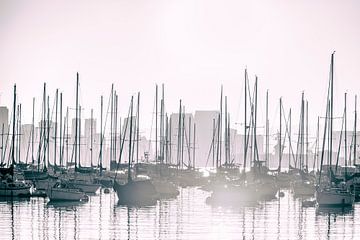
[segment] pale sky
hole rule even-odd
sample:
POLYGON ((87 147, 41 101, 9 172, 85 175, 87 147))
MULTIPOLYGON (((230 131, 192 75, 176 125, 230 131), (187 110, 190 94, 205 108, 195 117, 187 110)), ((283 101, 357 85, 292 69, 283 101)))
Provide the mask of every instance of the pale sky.
POLYGON ((315 126, 318 113, 324 115, 326 93, 331 53, 335 50, 336 98, 336 112, 339 116, 343 109, 343 92, 348 90, 349 112, 352 118, 354 95, 360 93, 360 1, 321 0, 317 1, 309 0, 298 1, 284 0, 252 1, 228 0, 216 1, 212 0, 96 1, 28 1, 0 0, 0 105, 11 106, 13 85, 17 83, 19 99, 23 106, 23 122, 31 122, 32 97, 36 97, 37 103, 36 113, 39 118, 43 82, 47 82, 52 103, 56 87, 64 92, 64 105, 74 106, 76 72, 80 72, 81 102, 86 111, 81 116, 90 117, 90 108, 95 108, 95 116, 99 115, 100 95, 104 95, 106 104, 112 82, 119 93, 120 110, 124 116, 129 104, 131 94, 141 91, 142 97, 141 106, 142 128, 150 127, 156 83, 165 83, 166 106, 169 112, 178 112, 178 102, 181 97, 188 111, 219 109, 220 85, 224 84, 224 93, 229 96, 229 106, 234 122, 242 122, 244 69, 246 65, 253 81, 255 73, 259 78, 259 121, 264 120, 266 88, 270 90, 270 118, 272 131, 276 131, 278 98, 282 96, 286 109, 293 107, 293 122, 297 127, 301 92, 309 99, 310 123, 315 126))

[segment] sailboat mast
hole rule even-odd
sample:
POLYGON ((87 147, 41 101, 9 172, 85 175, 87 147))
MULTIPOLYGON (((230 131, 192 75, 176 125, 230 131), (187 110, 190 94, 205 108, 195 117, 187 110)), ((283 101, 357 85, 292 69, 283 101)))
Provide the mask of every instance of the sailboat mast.
POLYGON ((2 132, 1 137, 2 135, 1 140, 2 144, 1 145, 1 164, 3 164, 4 156, 4 123, 2 123, 2 132))
POLYGON ((63 116, 62 110, 63 112, 62 99, 62 93, 60 93, 60 128, 59 145, 59 152, 60 166, 62 166, 63 156, 62 148, 63 146, 62 140, 63 138, 63 131, 62 133, 63 129, 62 130, 63 126, 63 118, 62 114, 63 116))
POLYGON ((353 156, 353 160, 355 166, 356 164, 356 157, 357 141, 356 143, 357 137, 357 95, 355 95, 355 103, 354 120, 354 139, 353 156))
POLYGON ((330 142, 329 150, 329 154, 330 170, 332 167, 331 168, 332 163, 332 147, 333 129, 333 76, 334 70, 333 72, 334 64, 334 52, 331 57, 330 83, 330 129, 329 138, 330 142))
POLYGON ((196 136, 196 123, 192 124, 194 125, 193 130, 193 167, 195 170, 195 161, 196 163, 195 158, 195 148, 196 144, 195 146, 196 136))
POLYGON ((18 152, 17 150, 18 155, 17 159, 19 164, 21 163, 21 134, 21 104, 19 104, 18 107, 18 114, 17 129, 18 127, 17 133, 18 131, 17 138, 18 142, 17 147, 18 152))
POLYGON ((282 141, 281 139, 282 131, 282 98, 280 98, 280 104, 279 102, 280 106, 280 121, 279 138, 279 163, 278 172, 281 172, 281 168, 282 156, 282 143, 281 145, 282 141))
POLYGON ((100 127, 100 147, 99 160, 100 174, 102 171, 102 162, 103 146, 103 96, 101 96, 101 106, 100 127))
POLYGON ((223 108, 223 86, 221 86, 221 90, 220 107, 220 113, 219 132, 220 130, 219 135, 219 160, 218 167, 221 167, 222 161, 222 116, 223 112, 222 114, 223 108))
POLYGON ((188 140, 188 168, 191 168, 191 149, 190 151, 191 145, 191 118, 189 115, 188 125, 189 125, 188 129, 189 127, 188 132, 189 133, 188 140))
POLYGON ((266 119, 265 136, 265 166, 268 167, 269 167, 269 161, 268 156, 269 158, 268 151, 269 153, 268 138, 269 138, 268 131, 269 126, 268 115, 268 89, 266 92, 266 119))
POLYGON ((11 176, 13 177, 14 172, 13 167, 14 169, 15 157, 15 150, 14 152, 15 146, 15 137, 16 133, 15 130, 15 126, 16 104, 16 83, 14 86, 14 91, 13 108, 13 123, 12 130, 13 134, 12 139, 12 145, 11 166, 11 176))
POLYGON ((57 120, 58 104, 58 89, 56 89, 55 100, 55 114, 54 131, 54 163, 55 167, 57 165, 56 160, 56 156, 57 156, 56 152, 57 144, 57 120))
MULTIPOLYGON (((257 96, 258 82, 258 78, 256 75, 255 80, 255 88, 254 105, 254 125, 253 134, 254 132, 253 141, 254 141, 253 148, 254 163, 260 159, 256 159, 257 157, 257 96)), ((258 166, 260 170, 260 165, 258 165, 258 166)))
MULTIPOLYGON (((34 163, 34 139, 35 129, 34 124, 35 124, 34 120, 34 116, 35 102, 35 98, 33 98, 32 119, 32 141, 31 146, 32 152, 31 156, 32 154, 32 166, 34 163)), ((2 135, 3 137, 3 132, 2 135)), ((3 143, 3 138, 2 141, 3 143)))
POLYGON ((344 110, 344 121, 345 133, 344 140, 345 148, 344 153, 345 169, 345 178, 347 174, 347 105, 346 107, 347 103, 347 93, 345 93, 344 96, 344 105, 345 103, 344 110))
POLYGON ((79 78, 79 74, 77 71, 76 90, 76 102, 75 109, 76 113, 75 120, 75 142, 74 146, 75 150, 74 149, 75 155, 75 169, 77 168, 78 146, 78 92, 79 78))
POLYGON ((182 120, 181 124, 182 122, 181 131, 181 167, 183 170, 184 164, 184 148, 185 144, 184 146, 185 140, 185 106, 183 106, 182 116, 182 120))
POLYGON ((118 96, 115 90, 115 104, 114 109, 115 107, 114 125, 113 123, 114 127, 114 131, 113 144, 114 151, 113 156, 114 161, 116 161, 117 157, 117 125, 118 119, 117 121, 118 113, 118 96))
POLYGON ((50 108, 49 104, 50 100, 49 96, 47 96, 47 122, 46 120, 47 124, 47 136, 46 140, 47 156, 47 165, 50 166, 50 108))
POLYGON ((215 121, 216 121, 214 117, 213 120, 213 131, 212 146, 212 164, 213 168, 215 164, 215 144, 216 130, 215 121))
POLYGON ((308 170, 308 155, 309 149, 308 151, 309 145, 309 133, 308 124, 309 126, 308 121, 308 101, 306 101, 306 150, 305 155, 306 153, 305 157, 306 155, 306 169, 308 170))
POLYGON ((127 120, 130 120, 130 124, 129 137, 129 151, 128 168, 128 183, 132 181, 131 176, 131 163, 132 143, 132 130, 133 114, 133 95, 131 98, 131 107, 130 118, 127 120))
POLYGON ((69 107, 67 107, 66 116, 66 165, 68 164, 69 160, 69 107))
POLYGON ((112 162, 113 158, 113 124, 114 102, 114 92, 113 88, 114 84, 113 83, 111 87, 110 106, 110 157, 110 162, 112 162))
POLYGON ((159 161, 158 160, 158 145, 157 147, 158 143, 158 128, 157 130, 158 126, 158 86, 156 83, 156 87, 155 104, 155 162, 159 161))
POLYGON ((91 109, 91 113, 90 126, 90 154, 91 168, 93 165, 93 109, 91 109))
POLYGON ((289 114, 289 134, 288 132, 289 136, 288 135, 289 139, 289 149, 288 164, 290 170, 291 160, 291 125, 292 115, 291 117, 292 113, 291 109, 290 107, 289 114))
POLYGON ((227 113, 227 96, 225 96, 225 115, 224 132, 224 137, 225 153, 225 166, 227 166, 228 162, 228 139, 227 136, 228 138, 227 130, 228 132, 227 125, 228 118, 227 113))
POLYGON ((160 107, 160 159, 162 164, 164 161, 164 148, 165 144, 164 137, 164 110, 165 112, 164 105, 164 84, 162 84, 162 97, 160 103, 161 104, 160 107))
POLYGON ((140 113, 140 92, 138 92, 137 101, 137 112, 136 116, 137 114, 136 122, 137 120, 136 129, 136 136, 137 134, 136 139, 136 163, 138 163, 139 157, 139 127, 140 119, 139 121, 140 117, 139 115, 140 113))
POLYGON ((243 142, 244 148, 244 156, 243 163, 244 173, 246 169, 247 147, 247 69, 245 69, 244 87, 244 97, 245 95, 244 102, 244 107, 245 105, 244 112, 244 138, 243 142))
MULTIPOLYGON (((44 151, 43 152, 43 160, 44 170, 46 170, 46 83, 44 83, 43 90, 43 116, 41 130, 42 128, 42 143, 44 151)), ((40 165, 40 157, 38 160, 38 169, 40 165)))
POLYGON ((182 116, 181 118, 182 114, 181 116, 182 108, 182 102, 180 98, 179 109, 178 126, 178 132, 177 137, 178 135, 177 144, 177 168, 180 168, 181 154, 180 150, 181 148, 181 122, 182 116))

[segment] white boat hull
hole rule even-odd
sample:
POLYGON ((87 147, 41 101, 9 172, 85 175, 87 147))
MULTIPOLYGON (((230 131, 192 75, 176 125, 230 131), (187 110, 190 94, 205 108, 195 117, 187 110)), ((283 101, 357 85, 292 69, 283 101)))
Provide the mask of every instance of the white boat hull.
POLYGON ((85 198, 86 196, 84 193, 79 191, 66 189, 58 188, 51 188, 47 190, 47 195, 51 202, 52 201, 79 201, 85 198))

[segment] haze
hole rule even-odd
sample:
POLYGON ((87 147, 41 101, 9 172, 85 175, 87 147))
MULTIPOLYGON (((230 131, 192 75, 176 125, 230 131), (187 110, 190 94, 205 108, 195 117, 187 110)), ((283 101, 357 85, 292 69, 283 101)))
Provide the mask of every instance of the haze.
POLYGON ((360 1, 337 1, 333 0, 309 1, 288 1, 282 0, 260 1, 216 1, 212 0, 184 1, 8 1, 1 0, 0 5, 0 105, 11 107, 13 84, 17 83, 19 100, 23 105, 23 123, 31 121, 31 99, 36 96, 37 106, 36 112, 39 118, 43 82, 47 82, 52 102, 56 87, 64 93, 64 105, 74 107, 76 71, 80 73, 81 103, 85 109, 84 116, 89 117, 91 108, 95 108, 95 115, 99 117, 100 95, 104 95, 106 104, 113 82, 119 94, 120 110, 123 116, 127 110, 131 95, 141 91, 142 129, 149 129, 152 116, 156 83, 165 83, 166 111, 178 112, 178 100, 182 98, 187 111, 202 110, 215 110, 219 108, 220 86, 224 84, 224 93, 229 96, 229 107, 234 124, 242 121, 243 101, 243 75, 246 66, 253 83, 255 73, 259 78, 260 122, 264 117, 265 90, 270 90, 270 120, 273 132, 277 128, 276 113, 278 98, 282 95, 286 110, 291 106, 297 118, 302 90, 309 101, 310 119, 313 128, 316 123, 316 117, 324 112, 330 60, 330 54, 336 49, 335 62, 335 93, 338 100, 335 104, 335 111, 340 114, 343 108, 343 92, 348 91, 349 108, 353 109, 353 96, 359 93, 360 59, 360 1))

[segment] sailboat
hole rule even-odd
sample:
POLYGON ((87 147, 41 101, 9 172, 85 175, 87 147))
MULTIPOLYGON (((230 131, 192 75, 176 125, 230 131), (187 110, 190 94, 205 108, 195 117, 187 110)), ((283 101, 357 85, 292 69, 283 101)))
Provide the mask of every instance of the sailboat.
POLYGON ((26 182, 17 180, 14 176, 15 149, 15 138, 16 134, 15 127, 15 120, 16 98, 16 85, 14 85, 14 89, 13 112, 13 117, 12 128, 13 130, 11 156, 11 165, 7 168, 2 168, 0 174, 0 196, 11 197, 30 196, 32 188, 32 185, 26 182))
POLYGON ((333 173, 331 168, 332 158, 332 148, 333 110, 333 78, 334 56, 334 52, 331 57, 330 72, 330 79, 329 83, 325 122, 323 143, 319 179, 318 185, 316 189, 315 195, 317 204, 319 207, 338 206, 352 206, 354 202, 355 198, 354 194, 349 191, 346 186, 346 182, 336 183, 333 179, 333 173), (325 179, 325 181, 321 181, 322 179, 322 172, 324 156, 324 149, 326 138, 326 134, 328 128, 328 137, 329 151, 328 158, 330 165, 329 173, 330 177, 325 179), (327 125, 329 122, 329 126, 327 125))
POLYGON ((130 121, 129 138, 129 153, 127 175, 128 173, 127 179, 127 183, 121 184, 115 179, 113 187, 118 197, 118 204, 135 205, 152 205, 156 204, 156 203, 159 198, 158 194, 154 186, 149 179, 133 180, 131 176, 131 171, 132 149, 132 132, 133 128, 132 124, 133 120, 133 96, 131 99, 130 113, 130 117, 128 117, 128 121, 130 121))
POLYGON ((81 131, 80 133, 81 125, 80 127, 81 121, 81 107, 80 107, 78 102, 79 82, 79 75, 77 72, 76 93, 76 106, 75 129, 75 141, 74 145, 75 163, 75 177, 69 180, 74 185, 74 187, 78 188, 87 193, 95 193, 100 189, 101 185, 102 184, 95 183, 91 181, 87 178, 87 175, 89 175, 94 172, 95 172, 93 168, 89 167, 82 167, 80 163, 80 155, 81 151, 80 146, 81 146, 80 141, 81 131), (79 177, 83 176, 83 178, 79 177))
POLYGON ((67 181, 59 181, 55 183, 55 185, 47 189, 46 193, 50 201, 78 201, 87 200, 88 198, 86 194, 80 189, 74 186, 71 182, 67 181))

